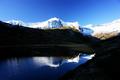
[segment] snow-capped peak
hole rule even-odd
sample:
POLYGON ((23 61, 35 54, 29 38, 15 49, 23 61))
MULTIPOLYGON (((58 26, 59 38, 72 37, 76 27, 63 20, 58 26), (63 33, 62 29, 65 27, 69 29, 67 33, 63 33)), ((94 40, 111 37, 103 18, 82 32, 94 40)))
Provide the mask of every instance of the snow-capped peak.
POLYGON ((98 33, 102 33, 100 32, 105 33, 114 32, 112 31, 120 32, 120 19, 116 20, 115 20, 111 22, 97 25, 90 24, 83 27, 86 28, 88 28, 92 30, 93 30, 93 35, 98 33))
POLYGON ((63 27, 62 19, 61 21, 59 18, 53 17, 55 18, 52 18, 48 20, 48 24, 49 28, 58 28, 63 27))
POLYGON ((47 21, 51 22, 54 21, 58 21, 62 20, 56 17, 54 17, 47 20, 47 21))
MULTIPOLYGON (((88 34, 98 38, 104 39, 112 37, 118 35, 120 32, 120 19, 116 19, 118 20, 115 20, 111 22, 97 25, 94 25, 92 24, 84 26, 84 28, 87 28, 87 32, 90 33, 88 34)), ((84 29, 84 32, 86 32, 86 29, 84 29)))
POLYGON ((10 21, 6 21, 4 22, 9 23, 15 25, 23 25, 24 27, 25 23, 23 21, 19 20, 8 20, 10 21))
POLYGON ((111 22, 113 23, 120 23, 120 19, 118 19, 113 21, 111 22))
POLYGON ((5 22, 10 23, 16 25, 21 25, 32 28, 48 29, 57 28, 62 28, 60 27, 67 28, 71 28, 76 29, 80 31, 80 29, 82 33, 86 35, 91 35, 95 37, 101 37, 101 38, 105 36, 105 37, 108 36, 108 33, 110 37, 113 36, 115 36, 119 34, 120 32, 120 19, 118 19, 108 23, 100 24, 97 25, 91 24, 85 26, 81 26, 81 28, 78 22, 65 22, 60 19, 56 17, 53 18, 52 18, 42 22, 27 23, 26 23, 22 21, 18 20, 13 20, 7 21, 5 22))
POLYGON ((116 20, 115 20, 109 23, 102 24, 98 26, 96 26, 93 28, 92 29, 94 30, 94 34, 102 32, 103 33, 107 33, 116 31, 114 32, 120 32, 120 19, 116 20))
POLYGON ((63 21, 58 18, 54 17, 55 18, 52 18, 48 20, 41 22, 30 23, 29 22, 28 27, 34 28, 47 29, 55 28, 59 28, 63 26, 62 22, 63 21))
POLYGON ((49 19, 45 21, 41 22, 27 23, 24 22, 19 20, 14 20, 6 21, 4 22, 10 23, 14 25, 22 25, 27 27, 34 28, 46 29, 59 28, 63 27, 68 28, 73 28, 79 30, 79 23, 77 22, 65 22, 60 19, 56 17, 49 19))

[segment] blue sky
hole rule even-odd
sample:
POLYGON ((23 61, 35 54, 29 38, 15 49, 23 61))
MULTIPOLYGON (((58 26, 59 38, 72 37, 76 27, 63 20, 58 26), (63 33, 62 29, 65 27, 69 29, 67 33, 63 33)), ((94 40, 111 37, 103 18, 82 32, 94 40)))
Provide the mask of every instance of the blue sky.
POLYGON ((4 20, 3 21, 15 19, 20 20, 27 22, 37 22, 46 20, 53 17, 58 17, 65 21, 78 21, 81 25, 92 24, 99 24, 109 22, 113 20, 118 19, 120 18, 120 0, 0 0, 0 20, 4 20))

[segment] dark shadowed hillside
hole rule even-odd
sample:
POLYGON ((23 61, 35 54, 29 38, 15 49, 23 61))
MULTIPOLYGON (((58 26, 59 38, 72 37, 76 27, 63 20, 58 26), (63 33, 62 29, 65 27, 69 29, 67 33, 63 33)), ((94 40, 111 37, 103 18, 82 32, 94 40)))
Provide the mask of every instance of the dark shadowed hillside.
POLYGON ((71 71, 61 78, 61 80, 114 80, 119 79, 120 65, 119 60, 120 62, 120 37, 118 34, 118 36, 110 38, 105 40, 99 41, 99 42, 92 45, 93 49, 94 49, 95 53, 96 54, 94 58, 90 60, 86 63, 82 65, 81 65, 75 69, 71 71))
POLYGON ((73 29, 49 29, 45 30, 30 28, 17 25, 13 25, 1 22, 0 23, 0 44, 2 45, 3 43, 3 45, 7 44, 5 45, 24 44, 54 44, 52 43, 56 44, 67 43, 65 44, 70 43, 81 43, 86 42, 87 39, 84 38, 82 34, 78 31, 73 29))
POLYGON ((30 56, 37 55, 43 55, 47 56, 58 55, 56 56, 62 55, 64 56, 69 54, 74 53, 78 55, 80 51, 87 51, 91 53, 91 51, 87 45, 88 39, 81 34, 78 30, 70 28, 66 28, 50 29, 46 29, 46 30, 31 28, 25 27, 18 25, 12 25, 7 23, 1 22, 0 23, 0 50, 4 57, 3 53, 7 53, 8 54, 4 54, 10 56, 24 56, 28 55, 26 56, 32 55, 30 56), (78 46, 80 46, 85 46, 82 48, 78 46), (85 45, 81 45, 81 44, 85 44, 85 45), (60 54, 55 54, 58 53, 60 54), (85 48, 86 47, 88 48, 85 48))

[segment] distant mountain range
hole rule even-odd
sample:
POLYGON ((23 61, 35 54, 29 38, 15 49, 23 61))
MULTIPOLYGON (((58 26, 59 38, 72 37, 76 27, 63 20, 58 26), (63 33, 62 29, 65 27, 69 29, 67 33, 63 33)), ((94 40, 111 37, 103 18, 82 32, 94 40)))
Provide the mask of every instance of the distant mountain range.
POLYGON ((30 23, 26 23, 22 21, 18 20, 14 20, 6 21, 5 22, 15 25, 20 25, 32 28, 46 29, 59 28, 63 28, 61 27, 68 28, 73 28, 79 30, 79 26, 78 22, 65 22, 58 18, 54 17, 55 18, 52 18, 48 20, 41 22, 30 23))
POLYGON ((50 29, 42 29, 36 28, 26 27, 18 24, 16 25, 11 24, 2 22, 0 22, 0 34, 1 32, 0 36, 1 40, 0 38, 0 44, 30 44, 35 43, 33 44, 37 43, 35 44, 42 43, 40 44, 45 43, 66 43, 73 42, 77 43, 75 42, 80 42, 80 38, 82 35, 79 31, 79 30, 72 28, 64 28, 64 25, 63 27, 62 25, 63 28, 59 27, 58 29, 58 27, 53 29, 54 28, 50 29))
POLYGON ((22 21, 18 20, 14 20, 6 21, 5 22, 15 25, 19 25, 32 28, 43 29, 50 29, 65 28, 70 28, 75 29, 79 31, 84 35, 88 35, 98 38, 102 40, 107 39, 111 37, 113 37, 119 34, 120 32, 120 19, 118 19, 108 23, 96 25, 91 24, 84 26, 79 26, 81 25, 77 22, 65 22, 62 20, 58 18, 54 17, 55 18, 52 18, 48 20, 41 22, 30 23, 26 23, 22 21), (106 35, 110 34, 109 37, 106 35))
MULTIPOLYGON (((86 29, 83 30, 87 30, 88 32, 91 36, 101 39, 101 40, 104 40, 119 35, 120 32, 120 19, 114 20, 115 21, 109 22, 109 23, 99 24, 99 25, 93 25, 93 24, 89 24, 89 25, 84 26, 86 29), (87 29, 88 29, 88 30, 87 29)), ((84 31, 85 32, 85 31, 84 31)))

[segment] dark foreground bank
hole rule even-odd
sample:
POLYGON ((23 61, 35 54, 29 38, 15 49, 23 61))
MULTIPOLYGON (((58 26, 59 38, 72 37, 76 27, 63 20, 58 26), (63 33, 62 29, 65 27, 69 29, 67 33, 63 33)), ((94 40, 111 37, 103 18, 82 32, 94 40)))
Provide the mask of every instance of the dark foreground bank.
POLYGON ((120 79, 119 75, 120 71, 120 61, 119 63, 120 59, 120 37, 119 36, 103 41, 100 43, 96 45, 94 45, 94 48, 96 52, 96 54, 94 58, 90 60, 86 63, 82 65, 81 65, 75 69, 69 72, 62 77, 61 78, 60 80, 118 80, 120 79))

